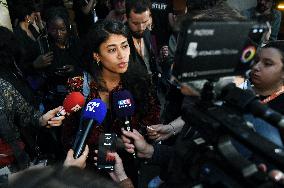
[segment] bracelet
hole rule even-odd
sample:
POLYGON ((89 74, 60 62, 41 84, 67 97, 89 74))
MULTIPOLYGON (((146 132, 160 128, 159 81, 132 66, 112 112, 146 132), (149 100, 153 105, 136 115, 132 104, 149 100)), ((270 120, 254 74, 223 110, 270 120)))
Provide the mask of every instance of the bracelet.
POLYGON ((168 124, 172 127, 173 131, 173 135, 176 135, 176 132, 174 126, 170 123, 168 124))

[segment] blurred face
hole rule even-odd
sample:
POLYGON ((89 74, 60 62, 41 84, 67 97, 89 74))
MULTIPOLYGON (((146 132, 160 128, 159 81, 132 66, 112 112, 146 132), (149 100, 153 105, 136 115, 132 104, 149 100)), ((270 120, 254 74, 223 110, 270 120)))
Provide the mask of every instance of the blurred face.
POLYGON ((150 10, 146 10, 146 11, 139 14, 135 13, 132 9, 131 11, 128 18, 128 24, 132 34, 134 38, 142 38, 144 33, 146 29, 150 23, 149 23, 151 20, 150 10))
POLYGON ((57 18, 51 22, 49 26, 48 31, 51 36, 56 42, 56 43, 63 44, 66 42, 68 34, 66 26, 63 19, 61 18, 57 18))
POLYGON ((251 71, 251 80, 255 87, 261 89, 268 89, 283 85, 284 78, 283 63, 281 59, 283 58, 278 50, 274 48, 264 48, 262 49, 261 49, 256 59, 251 71))
POLYGON ((114 8, 117 13, 122 13, 120 14, 125 13, 125 0, 116 0, 115 5, 114 3, 114 8))
POLYGON ((273 0, 257 0, 257 10, 261 13, 265 12, 266 11, 271 9, 273 4, 273 0))
POLYGON ((130 49, 128 43, 127 38, 122 35, 112 34, 111 34, 109 38, 99 46, 99 53, 94 53, 94 59, 102 64, 103 71, 105 71, 113 73, 117 73, 119 74, 124 73, 127 71, 130 52, 130 49))

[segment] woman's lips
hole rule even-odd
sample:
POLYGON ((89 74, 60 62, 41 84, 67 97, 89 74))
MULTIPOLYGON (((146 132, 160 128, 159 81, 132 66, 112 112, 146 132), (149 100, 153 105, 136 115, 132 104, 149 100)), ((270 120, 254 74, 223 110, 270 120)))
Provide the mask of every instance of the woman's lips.
POLYGON ((125 68, 127 64, 127 62, 122 62, 118 64, 118 67, 121 68, 125 68))

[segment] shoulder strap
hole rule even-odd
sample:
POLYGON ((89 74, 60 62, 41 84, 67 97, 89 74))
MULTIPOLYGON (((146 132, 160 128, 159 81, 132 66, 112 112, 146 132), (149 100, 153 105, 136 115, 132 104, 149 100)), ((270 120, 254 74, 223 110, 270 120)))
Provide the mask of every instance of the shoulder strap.
POLYGON ((85 98, 85 101, 90 93, 90 86, 89 86, 91 81, 91 77, 85 70, 83 73, 83 94, 85 98))

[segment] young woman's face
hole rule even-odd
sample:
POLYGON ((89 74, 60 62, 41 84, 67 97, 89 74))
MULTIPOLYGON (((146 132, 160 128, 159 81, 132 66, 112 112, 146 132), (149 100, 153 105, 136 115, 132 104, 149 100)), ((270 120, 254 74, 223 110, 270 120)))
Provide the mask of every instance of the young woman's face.
POLYGON ((120 73, 118 74, 124 73, 127 71, 130 52, 129 44, 128 43, 127 38, 122 35, 112 34, 111 34, 107 40, 100 45, 99 49, 99 53, 94 53, 94 57, 96 61, 101 61, 98 63, 101 63, 104 70, 109 72, 116 73, 120 73))
POLYGON ((283 84, 284 76, 282 57, 281 53, 278 50, 274 48, 264 48, 259 51, 257 58, 256 56, 255 62, 251 70, 251 80, 255 87, 264 89, 267 88, 275 87, 279 85, 283 84))
POLYGON ((61 18, 57 18, 55 19, 51 22, 49 26, 48 31, 52 38, 58 43, 65 43, 67 39, 68 31, 67 33, 67 28, 65 24, 63 19, 61 18))

